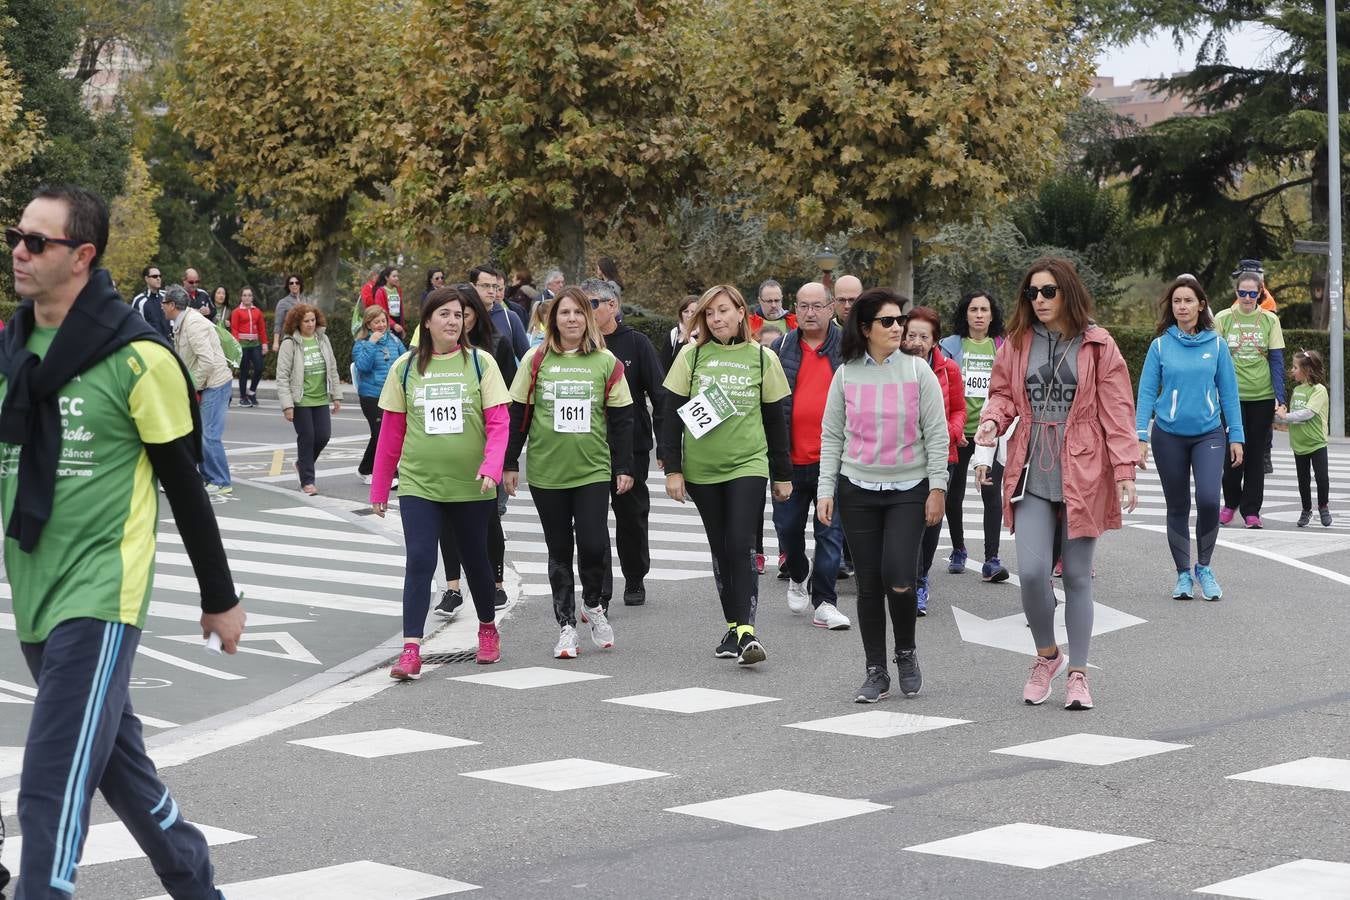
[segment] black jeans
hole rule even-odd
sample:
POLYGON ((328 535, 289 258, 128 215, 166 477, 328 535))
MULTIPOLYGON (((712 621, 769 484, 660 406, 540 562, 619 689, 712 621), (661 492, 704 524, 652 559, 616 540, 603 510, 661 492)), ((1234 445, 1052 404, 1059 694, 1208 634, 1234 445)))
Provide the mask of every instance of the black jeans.
POLYGON ((555 618, 560 626, 576 626, 573 568, 574 547, 581 581, 583 602, 590 607, 603 605, 602 596, 603 574, 610 566, 611 556, 607 520, 609 482, 598 482, 573 488, 549 489, 531 486, 530 491, 540 518, 548 551, 548 573, 554 601, 555 618))
MULTIPOLYGON (((966 490, 970 462, 976 449, 973 437, 969 437, 967 445, 958 449, 958 460, 949 466, 949 480, 945 513, 953 548, 966 549, 963 523, 963 501, 966 490)), ((992 484, 979 488, 983 506, 984 559, 998 556, 1000 543, 1002 518, 1002 486, 1003 466, 995 459, 991 473, 992 484)))
POLYGON ((1299 492, 1303 511, 1311 511, 1311 477, 1314 473, 1317 482, 1318 504, 1319 509, 1328 506, 1329 496, 1328 448, 1323 446, 1309 454, 1295 454, 1296 472, 1299 492))
POLYGON ((757 519, 763 520, 767 479, 761 476, 747 476, 715 484, 697 484, 686 482, 686 487, 699 512, 710 545, 716 582, 725 620, 728 625, 753 625, 757 596, 758 578, 753 559, 757 519))
POLYGON ((382 411, 378 404, 378 398, 359 396, 360 409, 367 420, 370 431, 370 438, 358 468, 358 473, 363 476, 368 476, 372 474, 382 419, 382 411))
POLYGON ((301 486, 315 484, 315 467, 317 459, 329 441, 331 434, 331 410, 328 404, 318 406, 294 406, 293 411, 293 425, 297 435, 297 467, 301 486))
POLYGON ((867 666, 886 667, 886 608, 889 604, 896 649, 914 649, 917 603, 914 587, 925 523, 924 508, 929 492, 927 478, 908 491, 871 491, 856 486, 847 477, 840 477, 838 485, 838 514, 842 513, 844 530, 854 554, 858 599, 858 615, 867 666))
MULTIPOLYGON (((610 501, 616 520, 616 549, 626 586, 636 587, 642 584, 650 569, 649 530, 650 495, 647 483, 649 454, 634 456, 631 472, 634 482, 632 488, 624 494, 617 494, 614 479, 610 484, 610 501)), ((613 593, 612 568, 606 567, 601 595, 607 610, 613 593)))
POLYGON ((1225 508, 1237 508, 1243 518, 1259 515, 1263 503, 1264 491, 1266 448, 1271 438, 1275 404, 1275 399, 1241 401, 1242 422, 1245 435, 1245 452, 1242 466, 1237 469, 1225 467, 1222 485, 1225 508))
POLYGON ((242 357, 238 375, 241 400, 254 397, 263 373, 264 359, 261 346, 242 348, 242 357))

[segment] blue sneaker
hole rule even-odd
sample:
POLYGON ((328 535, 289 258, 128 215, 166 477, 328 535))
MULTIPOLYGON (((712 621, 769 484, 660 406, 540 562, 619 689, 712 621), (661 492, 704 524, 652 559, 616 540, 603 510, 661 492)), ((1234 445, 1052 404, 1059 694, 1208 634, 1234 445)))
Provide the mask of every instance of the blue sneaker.
POLYGON ((1002 565, 997 556, 991 556, 983 563, 981 571, 982 581, 990 583, 1000 583, 1009 579, 1009 573, 1002 565))
POLYGON ((1202 599, 1209 601, 1216 601, 1221 599, 1223 595, 1222 590, 1210 567, 1197 564, 1194 568, 1195 579, 1199 582, 1202 599))
POLYGON ((1193 598, 1194 594, 1194 584, 1191 573, 1188 568, 1177 573, 1176 585, 1172 594, 1172 598, 1176 600, 1188 600, 1193 598))
POLYGON ((965 569, 968 557, 967 552, 964 548, 954 548, 951 553, 949 558, 948 571, 951 574, 961 574, 965 569))
POLYGON ((917 615, 921 617, 926 616, 927 610, 927 603, 929 594, 928 587, 928 576, 923 576, 917 579, 916 591, 917 603, 917 615))

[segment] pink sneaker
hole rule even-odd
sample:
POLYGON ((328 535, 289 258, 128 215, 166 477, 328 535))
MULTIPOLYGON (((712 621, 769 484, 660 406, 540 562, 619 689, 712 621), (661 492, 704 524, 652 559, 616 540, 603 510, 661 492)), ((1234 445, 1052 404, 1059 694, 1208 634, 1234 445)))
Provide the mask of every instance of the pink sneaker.
POLYGON ((755 554, 755 566, 758 574, 763 575, 765 571, 765 555, 761 553, 755 554))
POLYGON ((479 645, 476 657, 477 664, 491 664, 500 660, 500 635, 495 625, 491 623, 480 623, 478 635, 479 645))
POLYGON ((1085 710, 1094 708, 1088 688, 1086 676, 1081 672, 1075 671, 1068 673, 1066 687, 1066 698, 1065 709, 1072 710, 1085 710))
POLYGON ((1226 525, 1230 524, 1235 516, 1236 512, 1236 508, 1223 507, 1220 512, 1219 519, 1221 525, 1226 525))
POLYGON ((1042 704, 1050 697, 1052 680, 1067 664, 1067 657, 1062 648, 1055 658, 1037 656, 1025 687, 1023 696, 1026 703, 1032 705, 1042 704))
POLYGON ((420 645, 410 643, 405 645, 397 663, 390 669, 390 676, 396 680, 405 681, 420 679, 421 673, 420 645))
POLYGON ((1259 516, 1254 515, 1252 516, 1246 516, 1244 519, 1245 527, 1249 529, 1263 529, 1263 522, 1259 516))

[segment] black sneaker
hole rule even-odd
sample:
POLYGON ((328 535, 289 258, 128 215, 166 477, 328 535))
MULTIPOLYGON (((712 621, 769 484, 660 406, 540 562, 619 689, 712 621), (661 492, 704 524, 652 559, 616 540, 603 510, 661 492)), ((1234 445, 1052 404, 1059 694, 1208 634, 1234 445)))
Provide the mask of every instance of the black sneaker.
POLYGON ((1321 506, 1318 510, 1319 512, 1320 522, 1323 527, 1329 527, 1332 525, 1333 519, 1328 506, 1321 506))
POLYGON ((746 633, 739 639, 737 661, 740 666, 750 666, 766 660, 767 655, 764 647, 754 634, 746 633))
POLYGON ((434 610, 436 614, 448 619, 454 617, 458 612, 464 601, 460 590, 452 589, 447 589, 443 594, 439 603, 434 610))
POLYGON ((721 659, 732 659, 737 657, 739 650, 739 645, 736 628, 730 628, 714 651, 715 657, 721 659))
POLYGON ((625 584, 623 596, 623 603, 627 606, 640 606, 645 605, 646 597, 645 587, 640 581, 633 584, 625 584))
POLYGON ((875 703, 889 696, 890 684, 889 673, 881 666, 868 666, 865 682, 858 690, 855 700, 858 703, 875 703))
POLYGON ((1273 464, 1271 457, 1267 455, 1264 462, 1264 474, 1270 475, 1274 473, 1273 464))
POLYGON ((850 578, 856 573, 853 564, 848 561, 842 561, 837 576, 837 580, 846 580, 850 578))
POLYGON ((895 660, 898 666, 898 680, 901 691, 907 696, 914 696, 919 693, 922 683, 922 679, 917 657, 917 650, 899 650, 895 660))
POLYGON ((496 610, 500 610, 504 608, 508 605, 508 598, 504 588, 498 587, 495 592, 494 607, 496 610))
POLYGON ((1306 527, 1311 522, 1312 516, 1312 511, 1309 509, 1304 509, 1301 513, 1297 521, 1297 527, 1306 527))

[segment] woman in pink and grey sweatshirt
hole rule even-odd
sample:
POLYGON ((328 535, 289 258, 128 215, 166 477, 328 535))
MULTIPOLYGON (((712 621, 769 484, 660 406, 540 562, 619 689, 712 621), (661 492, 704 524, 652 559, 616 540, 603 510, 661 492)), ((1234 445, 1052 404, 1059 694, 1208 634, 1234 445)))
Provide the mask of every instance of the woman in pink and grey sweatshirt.
POLYGON ((496 501, 496 486, 501 480, 509 428, 509 393, 490 350, 472 347, 464 330, 464 310, 479 302, 470 285, 435 290, 426 298, 421 311, 419 347, 393 363, 379 401, 383 414, 370 497, 375 514, 384 517, 395 470, 400 478, 399 510, 404 532, 407 562, 404 583, 404 650, 390 674, 397 680, 415 680, 421 676, 420 646, 430 603, 430 591, 442 531, 454 534, 480 624, 477 663, 495 663, 500 657, 500 639, 495 624, 493 569, 488 555, 487 536, 496 501))

